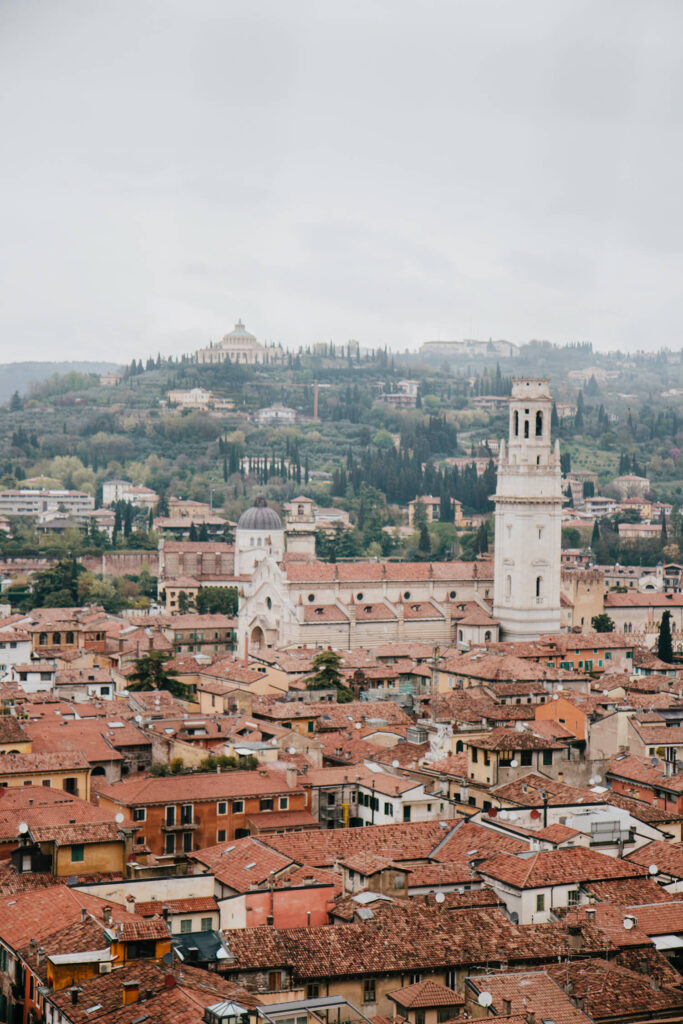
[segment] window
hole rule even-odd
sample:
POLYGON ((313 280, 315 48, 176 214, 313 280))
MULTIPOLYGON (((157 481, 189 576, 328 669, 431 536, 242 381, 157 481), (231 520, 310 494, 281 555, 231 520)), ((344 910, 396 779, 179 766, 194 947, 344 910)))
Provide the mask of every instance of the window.
POLYGON ((376 986, 375 979, 364 979, 363 1000, 364 1003, 374 1003, 376 1000, 376 986))
POLYGON ((226 841, 227 833, 225 829, 217 830, 217 842, 221 843, 226 841))
POLYGON ((185 853, 192 852, 193 848, 193 836, 191 832, 184 832, 183 835, 183 850, 185 853))
POLYGON ((233 800, 232 805, 232 809, 233 813, 244 813, 244 800, 233 800))
POLYGON ((51 780, 49 779, 43 779, 41 783, 42 786, 47 788, 51 788, 51 780))
POLYGON ((393 804, 389 802, 384 802, 384 814, 389 816, 393 816, 393 804))
POLYGON ((71 858, 72 862, 84 862, 84 844, 75 844, 71 846, 71 858))
POLYGON ((278 971, 269 972, 268 979, 268 983, 269 991, 278 991, 281 986, 281 973, 278 971))
POLYGON ((472 747, 471 750, 471 759, 473 763, 477 763, 478 759, 478 751, 476 747, 472 747))
POLYGON ((419 983, 422 979, 422 974, 419 972, 412 972, 410 975, 410 985, 419 983))
POLYGON ((552 765, 553 761, 553 754, 552 750, 543 750, 543 765, 552 765))
POLYGON ((415 1012, 414 1024, 425 1024, 425 1009, 417 1009, 415 1012))
POLYGON ((527 439, 529 438, 529 420, 525 418, 524 425, 524 438, 527 439))
POLYGON ((525 750, 520 752, 520 762, 522 766, 532 766, 532 751, 528 750, 525 750))
POLYGON ((535 431, 536 437, 541 437, 543 432, 543 414, 540 410, 536 412, 535 427, 535 431))
POLYGON ((259 806, 260 811, 272 811, 274 806, 273 798, 261 798, 259 806))
POLYGON ((181 824, 185 825, 193 823, 193 804, 184 804, 181 808, 181 824))
POLYGON ((227 806, 227 801, 219 801, 217 804, 217 815, 223 815, 227 814, 228 807, 227 806))
POLYGON ((571 907, 578 906, 579 902, 580 893, 578 889, 568 891, 568 906, 571 907))
POLYGON ((165 842, 165 854, 175 854, 175 835, 171 833, 171 834, 166 835, 165 842))
POLYGON ((319 986, 316 982, 316 984, 308 984, 306 987, 306 998, 310 1000, 311 999, 317 999, 319 996, 319 986))
POLYGON ((519 414, 518 410, 515 410, 513 416, 513 423, 514 435, 517 436, 519 435, 519 414))
POLYGON ((137 822, 146 820, 146 808, 142 807, 138 807, 133 809, 133 821, 137 822))
POLYGON ((165 821, 167 826, 175 826, 175 806, 167 806, 166 809, 165 821))
POLYGON ((185 934, 192 932, 192 923, 191 919, 184 919, 180 921, 180 933, 185 934))
POLYGON ((543 912, 545 909, 545 894, 539 892, 536 897, 536 912, 543 912))
POLYGON ((505 595, 506 599, 510 599, 511 595, 511 587, 512 583, 511 574, 507 574, 505 580, 505 595))
POLYGON ((201 931, 211 931, 213 922, 211 917, 205 917, 201 919, 201 931))
POLYGON ((154 960, 156 955, 156 944, 155 940, 141 940, 132 942, 126 944, 126 954, 128 959, 149 959, 154 960))
POLYGON ((286 796, 280 796, 278 802, 278 806, 279 810, 289 810, 289 798, 286 796))
POLYGON ((536 577, 535 592, 536 599, 540 599, 542 595, 542 576, 536 577))

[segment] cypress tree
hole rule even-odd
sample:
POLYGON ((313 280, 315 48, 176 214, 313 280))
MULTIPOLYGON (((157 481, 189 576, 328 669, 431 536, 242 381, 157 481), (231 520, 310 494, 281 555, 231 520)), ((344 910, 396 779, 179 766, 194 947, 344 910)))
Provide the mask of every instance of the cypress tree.
POLYGON ((667 609, 663 615, 660 625, 657 648, 657 655, 661 660, 670 664, 673 660, 673 650, 670 623, 671 612, 667 609))

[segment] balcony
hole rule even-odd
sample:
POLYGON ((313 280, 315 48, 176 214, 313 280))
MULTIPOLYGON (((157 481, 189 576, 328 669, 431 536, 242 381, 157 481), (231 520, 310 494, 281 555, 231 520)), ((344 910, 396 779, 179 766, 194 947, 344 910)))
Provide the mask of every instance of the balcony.
POLYGON ((191 820, 176 819, 173 823, 165 819, 162 825, 162 831, 169 832, 193 830, 199 828, 202 819, 198 816, 194 816, 191 820))

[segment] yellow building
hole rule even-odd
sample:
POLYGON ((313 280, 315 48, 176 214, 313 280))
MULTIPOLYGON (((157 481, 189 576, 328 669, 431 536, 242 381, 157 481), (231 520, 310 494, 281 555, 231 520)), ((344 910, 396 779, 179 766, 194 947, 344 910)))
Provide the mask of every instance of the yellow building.
POLYGON ((18 754, 31 753, 32 745, 31 737, 24 731, 16 717, 8 715, 0 716, 0 754, 18 754))
POLYGON ((86 800, 90 799, 90 781, 91 769, 88 761, 81 753, 70 751, 44 753, 0 753, 0 786, 44 786, 63 790, 86 800))

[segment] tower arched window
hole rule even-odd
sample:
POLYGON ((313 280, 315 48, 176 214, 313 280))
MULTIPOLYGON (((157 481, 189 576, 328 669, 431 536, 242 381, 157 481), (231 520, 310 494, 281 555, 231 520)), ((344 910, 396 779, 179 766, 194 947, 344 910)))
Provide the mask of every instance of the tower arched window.
POLYGON ((535 586, 535 595, 537 599, 541 598, 542 594, 542 586, 543 580, 542 576, 537 576, 535 586))
POLYGON ((524 436, 525 438, 529 438, 529 420, 525 418, 524 425, 524 436))
POLYGON ((514 435, 517 436, 519 435, 519 414, 518 410, 514 410, 513 421, 514 435))
POLYGON ((511 591, 512 579, 509 573, 505 578, 505 596, 508 600, 511 596, 511 591))
POLYGON ((486 642, 490 642, 491 640, 491 631, 487 630, 485 633, 484 637, 484 641, 486 642))
POLYGON ((541 437, 543 432, 543 414, 540 410, 536 412, 535 425, 535 431, 536 437, 541 437))

